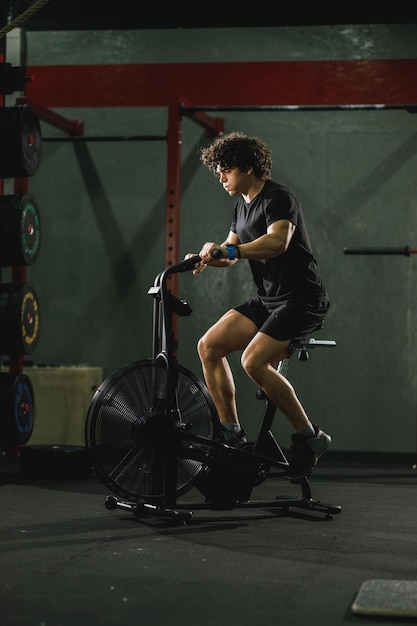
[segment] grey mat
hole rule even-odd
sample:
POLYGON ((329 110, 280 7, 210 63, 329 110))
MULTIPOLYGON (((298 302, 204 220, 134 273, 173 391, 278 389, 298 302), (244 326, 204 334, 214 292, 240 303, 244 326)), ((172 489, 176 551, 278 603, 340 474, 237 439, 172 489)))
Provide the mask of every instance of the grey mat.
POLYGON ((391 616, 402 617, 412 617, 417 616, 417 581, 409 580, 395 580, 371 579, 363 582, 353 603, 351 608, 353 613, 367 615, 391 616))

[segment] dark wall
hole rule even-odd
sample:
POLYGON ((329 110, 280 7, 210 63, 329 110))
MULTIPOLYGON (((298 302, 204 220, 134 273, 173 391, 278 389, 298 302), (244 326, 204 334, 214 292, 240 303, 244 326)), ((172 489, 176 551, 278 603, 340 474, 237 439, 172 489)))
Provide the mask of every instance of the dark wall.
MULTIPOLYGON (((316 254, 334 306, 321 337, 337 339, 337 349, 313 353, 308 363, 292 362, 290 375, 310 416, 333 435, 335 450, 415 451, 417 307, 413 293, 417 270, 413 257, 355 257, 343 255, 344 246, 397 246, 416 243, 416 163, 417 133, 415 116, 403 110, 337 111, 300 111, 286 112, 224 112, 225 131, 242 130, 265 138, 273 150, 275 179, 291 186, 301 199, 316 254)), ((42 313, 42 334, 35 356, 37 363, 86 363, 102 366, 106 375, 130 361, 150 356, 152 299, 146 293, 164 262, 167 152, 165 142, 134 141, 75 143, 43 141, 41 167, 29 185, 42 211, 43 242, 40 257, 27 275, 39 291, 42 313)), ((27 65, 127 63, 166 63, 348 59, 416 59, 417 53, 416 25, 375 25, 300 27, 119 31, 29 31, 26 35, 27 65)), ((202 128, 187 119, 182 123, 181 172, 180 253, 197 252, 205 240, 222 241, 228 231, 233 202, 199 162, 198 151, 208 140, 202 128)), ((251 293, 252 285, 244 262, 226 272, 211 270, 198 277, 183 275, 179 287, 194 309, 193 315, 179 322, 179 356, 182 364, 200 374, 195 348, 198 337, 223 311, 251 293)), ((86 135, 165 135, 168 123, 166 107, 59 108, 60 115, 83 120, 86 135)), ((242 423, 250 433, 256 428, 260 412, 253 385, 240 370, 238 354, 232 361, 235 368, 242 423)), ((61 131, 42 123, 44 137, 61 137, 61 131)), ((282 418, 275 428, 284 437, 289 429, 282 418)))

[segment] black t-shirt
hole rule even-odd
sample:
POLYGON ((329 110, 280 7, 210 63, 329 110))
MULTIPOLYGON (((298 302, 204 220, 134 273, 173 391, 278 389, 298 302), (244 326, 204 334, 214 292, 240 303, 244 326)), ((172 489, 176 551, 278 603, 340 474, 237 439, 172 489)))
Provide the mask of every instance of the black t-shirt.
POLYGON ((300 203, 290 189, 285 186, 268 180, 261 191, 250 203, 246 203, 241 194, 234 207, 231 231, 237 234, 242 244, 250 242, 267 233, 268 226, 279 220, 288 220, 296 226, 293 236, 286 252, 273 258, 258 260, 249 260, 249 262, 260 299, 270 310, 286 300, 294 300, 311 303, 317 303, 327 300, 327 294, 322 282, 310 241, 300 203))

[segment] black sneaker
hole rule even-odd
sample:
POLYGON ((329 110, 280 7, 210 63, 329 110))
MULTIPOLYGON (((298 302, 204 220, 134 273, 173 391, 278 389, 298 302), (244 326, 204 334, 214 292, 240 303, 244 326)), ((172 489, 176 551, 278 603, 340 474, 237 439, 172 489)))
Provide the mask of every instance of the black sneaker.
POLYGON ((222 427, 220 434, 221 441, 227 445, 233 447, 238 448, 243 444, 247 442, 246 436, 246 432, 242 429, 237 432, 233 432, 229 431, 222 427))
POLYGON ((329 448, 331 441, 331 437, 322 431, 313 424, 315 432, 315 437, 309 438, 301 434, 295 433, 292 436, 292 444, 290 450, 289 466, 286 471, 285 476, 289 479, 296 480, 302 478, 314 469, 320 457, 329 448))

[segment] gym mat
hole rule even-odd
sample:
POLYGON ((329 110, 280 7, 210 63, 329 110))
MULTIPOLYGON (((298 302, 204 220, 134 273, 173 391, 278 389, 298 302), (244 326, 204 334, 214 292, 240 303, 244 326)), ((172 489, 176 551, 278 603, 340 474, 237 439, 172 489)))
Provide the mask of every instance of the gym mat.
POLYGON ((25 445, 20 450, 19 468, 21 476, 26 479, 50 479, 54 480, 63 479, 78 479, 91 477, 92 473, 92 466, 86 448, 81 446, 57 445, 25 445))
POLYGON ((417 581, 409 580, 397 580, 371 579, 363 582, 351 607, 352 612, 356 614, 369 615, 405 617, 413 617, 417 616, 417 581))

